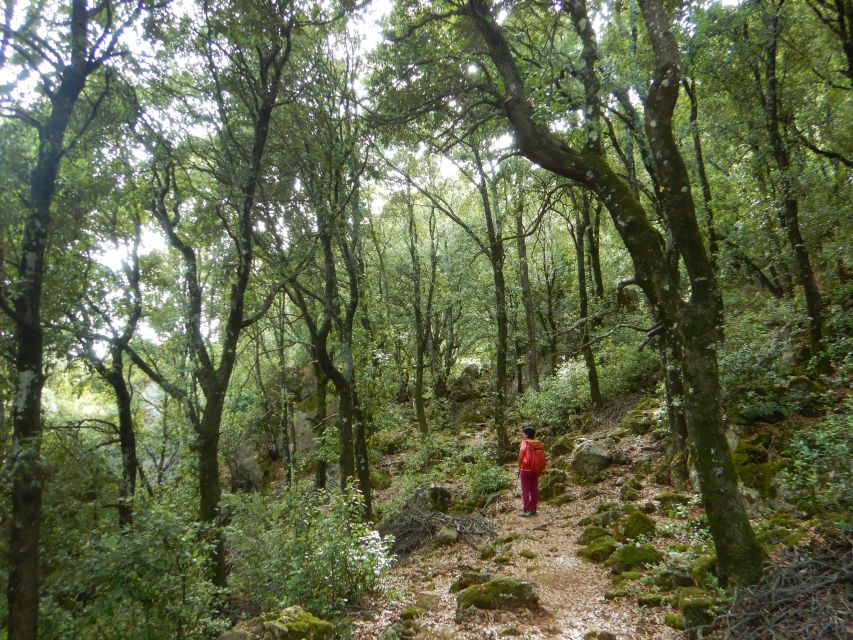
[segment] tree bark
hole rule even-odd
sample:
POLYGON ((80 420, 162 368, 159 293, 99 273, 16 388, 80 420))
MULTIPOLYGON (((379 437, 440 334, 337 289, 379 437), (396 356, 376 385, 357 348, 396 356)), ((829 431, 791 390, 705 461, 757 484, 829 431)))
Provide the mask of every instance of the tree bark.
POLYGON ((38 630, 40 578, 39 559, 43 492, 45 477, 40 458, 43 428, 41 416, 41 400, 45 377, 43 366, 43 333, 41 311, 45 269, 45 257, 52 220, 51 210, 60 162, 65 152, 64 143, 69 123, 89 75, 99 67, 88 60, 89 14, 85 0, 74 0, 72 4, 69 39, 71 47, 70 63, 63 68, 57 88, 50 98, 50 111, 46 121, 38 126, 39 142, 36 164, 30 176, 29 211, 23 228, 16 294, 13 299, 15 331, 15 398, 12 409, 13 437, 11 455, 14 461, 11 467, 11 507, 7 596, 9 640, 37 640, 38 630))
MULTIPOLYGON (((316 388, 317 411, 313 430, 315 441, 322 436, 326 428, 327 412, 327 393, 328 379, 315 359, 314 365, 316 388)), ((315 469, 315 489, 322 490, 326 489, 327 464, 325 459, 318 457, 315 469)))
POLYGON ((690 121, 697 171, 702 189, 703 205, 706 216, 706 223, 711 264, 716 273, 719 268, 718 262, 719 248, 719 242, 714 223, 714 218, 712 204, 712 193, 706 171, 698 123, 698 102, 696 94, 695 78, 688 81, 685 77, 682 81, 682 85, 690 101, 690 121))
POLYGON ((525 323, 527 335, 527 346, 525 357, 528 374, 529 386, 535 391, 539 391, 538 352, 536 330, 536 322, 533 297, 530 283, 526 242, 524 231, 523 210, 523 196, 519 194, 519 201, 516 213, 516 239, 519 264, 519 281, 525 317, 525 323))
POLYGON ((714 276, 697 227, 687 172, 672 134, 671 121, 679 84, 679 52, 658 0, 640 1, 655 55, 655 77, 650 86, 646 112, 646 130, 658 169, 673 169, 665 175, 666 209, 678 248, 685 261, 690 281, 691 300, 685 304, 679 295, 680 283, 673 280, 664 252, 664 243, 628 184, 614 172, 603 155, 586 149, 578 153, 536 123, 512 52, 484 0, 469 0, 468 11, 485 42, 490 56, 503 81, 506 98, 500 103, 515 133, 519 152, 544 168, 593 189, 606 205, 634 264, 635 278, 650 302, 655 318, 667 328, 678 326, 678 336, 684 347, 683 367, 691 401, 685 403, 688 428, 695 454, 713 455, 716 465, 698 464, 703 496, 712 525, 721 575, 738 583, 752 583, 760 576, 763 553, 750 528, 737 487, 737 480, 723 429, 716 364, 716 341, 718 336, 721 305, 714 276), (700 396, 705 405, 692 400, 700 396))
POLYGON ((663 330, 658 337, 660 355, 664 376, 665 400, 670 431, 666 455, 659 466, 661 479, 670 482, 676 489, 683 490, 689 482, 688 460, 688 433, 684 407, 684 387, 682 378, 681 363, 682 357, 680 345, 676 337, 663 330))
MULTIPOLYGON (((586 278, 586 270, 585 243, 587 227, 585 214, 579 210, 588 207, 588 199, 583 195, 584 203, 575 202, 575 215, 574 226, 569 225, 570 232, 575 248, 577 272, 577 284, 579 303, 579 318, 588 318, 589 314, 586 278)), ((591 322, 583 322, 581 330, 581 348, 587 370, 590 394, 590 398, 594 407, 598 408, 603 405, 603 399, 600 391, 598 373, 591 341, 590 330, 591 322)))
POLYGON ((785 230, 793 253, 797 279, 803 290, 809 321, 809 350, 812 358, 820 357, 823 351, 822 334, 822 300, 812 267, 809 253, 802 236, 799 223, 799 208, 791 175, 792 169, 789 154, 780 129, 781 97, 778 92, 778 86, 776 74, 777 46, 780 28, 779 21, 779 11, 782 4, 772 0, 768 19, 768 39, 765 62, 765 94, 761 89, 759 81, 758 92, 765 112, 766 126, 772 153, 778 172, 783 196, 783 212, 779 219, 785 230))

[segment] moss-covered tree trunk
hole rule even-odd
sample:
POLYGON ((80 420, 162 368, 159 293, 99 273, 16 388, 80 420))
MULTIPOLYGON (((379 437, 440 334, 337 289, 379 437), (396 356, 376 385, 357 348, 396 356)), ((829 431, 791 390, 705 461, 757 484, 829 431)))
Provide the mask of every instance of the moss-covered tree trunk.
MULTIPOLYGON (((326 427, 327 415, 327 399, 328 379, 315 360, 314 366, 316 386, 317 405, 316 414, 312 431, 314 436, 315 442, 322 438, 326 427)), ((316 490, 322 490, 326 488, 327 468, 327 462, 322 456, 318 456, 315 467, 315 478, 314 482, 316 490)))
MULTIPOLYGON (((523 214, 524 210, 522 195, 519 193, 519 203, 516 213, 516 238, 519 266, 519 282, 524 312, 527 341, 525 356, 525 361, 527 366, 529 386, 535 391, 539 391, 538 352, 536 330, 536 322, 533 296, 530 283, 526 239, 524 232, 523 214)), ((519 383, 521 379, 519 375, 519 383)))
POLYGON ((669 331, 662 331, 658 337, 660 356, 664 377, 665 401, 670 432, 666 455, 659 465, 659 479, 669 482, 678 489, 684 489, 689 481, 688 464, 688 436, 686 419, 684 409, 684 390, 681 367, 682 355, 679 340, 669 331))
POLYGON ((769 3, 767 19, 768 40, 766 50, 764 92, 759 82, 757 89, 764 110, 766 127, 782 193, 783 209, 780 215, 780 222, 786 233, 794 258, 796 278, 803 290, 808 317, 809 333, 809 351, 812 358, 820 356, 823 352, 822 333, 822 301, 812 265, 810 254, 801 233, 799 218, 799 204, 791 175, 792 169, 789 153, 780 129, 781 97, 779 91, 777 75, 777 46, 780 28, 779 21, 782 2, 774 1, 769 3))
MULTIPOLYGON (((693 400, 684 405, 692 445, 697 454, 713 453, 715 461, 726 460, 715 465, 697 465, 709 519, 714 518, 715 546, 723 575, 738 583, 754 582, 760 574, 763 554, 752 533, 737 488, 737 480, 728 448, 716 446, 725 439, 721 413, 715 350, 721 311, 719 291, 697 226, 687 172, 672 133, 672 115, 679 87, 679 53, 659 0, 641 0, 640 4, 653 47, 655 71, 646 103, 646 130, 658 169, 669 169, 662 183, 667 199, 664 205, 679 253, 683 256, 690 281, 690 302, 682 302, 680 282, 674 279, 664 251, 664 242, 629 185, 611 168, 605 156, 588 146, 583 152, 575 151, 535 122, 525 88, 508 43, 484 0, 469 0, 468 11, 484 40, 491 59, 503 81, 506 98, 500 103, 514 130, 519 152, 544 168, 592 188, 603 201, 631 257, 637 282, 649 299, 655 319, 666 328, 680 327, 677 334, 684 350, 682 364, 688 393, 703 399, 704 405, 693 400)), ((588 32, 589 20, 582 25, 588 32)))

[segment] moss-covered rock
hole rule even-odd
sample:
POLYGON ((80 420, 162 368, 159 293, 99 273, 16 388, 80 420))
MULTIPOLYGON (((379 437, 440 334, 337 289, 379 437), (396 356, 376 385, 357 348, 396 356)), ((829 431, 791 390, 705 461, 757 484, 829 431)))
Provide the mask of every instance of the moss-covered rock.
POLYGON ((549 451, 551 457, 555 458, 569 454, 573 451, 575 444, 575 439, 567 435, 563 435, 556 438, 550 446, 549 451))
POLYGON ((516 532, 510 532, 497 537, 495 543, 500 545, 504 544, 508 544, 520 538, 522 533, 516 532))
POLYGON ((696 587, 709 586, 716 577, 716 565, 717 559, 715 553, 701 555, 694 560, 690 573, 693 581, 696 587))
POLYGON ((656 526, 654 521, 648 516, 638 511, 628 514, 618 521, 616 525, 617 532, 624 538, 628 540, 635 540, 641 536, 652 537, 656 532, 656 526))
POLYGON ((612 455, 599 443, 592 441, 583 441, 576 446, 572 454, 571 463, 572 469, 581 476, 588 478, 596 476, 612 462, 612 455))
POLYGON ((446 546, 455 543, 459 538, 459 532, 457 529, 450 527, 443 527, 437 531, 434 537, 434 541, 437 546, 446 546))
POLYGON ((674 590, 679 587, 686 587, 695 586, 695 582, 690 573, 685 570, 669 568, 659 573, 656 577, 655 582, 661 588, 670 591, 674 590))
POLYGON ((489 544, 485 544, 479 550, 481 560, 486 560, 490 559, 494 557, 496 553, 495 547, 489 544))
POLYGON ((371 488, 380 490, 385 489, 391 486, 392 479, 390 473, 376 466, 372 466, 370 470, 370 482, 371 488))
POLYGON ((639 492, 635 489, 627 485, 623 485, 620 489, 620 499, 624 502, 629 502, 633 501, 638 500, 640 496, 639 492))
POLYGON ((683 615, 679 614, 672 613, 668 613, 664 615, 664 620, 665 624, 671 628, 679 630, 685 630, 685 623, 683 615))
POLYGON ((547 470, 540 476, 539 483, 539 497, 543 500, 547 500, 552 499, 565 493, 568 485, 568 474, 561 470, 552 468, 547 470))
POLYGON ((521 635, 521 631, 515 627, 510 626, 501 629, 498 633, 498 637, 512 637, 521 635))
POLYGON ((539 598, 533 584, 514 577, 497 577, 485 583, 471 586, 457 593, 457 615, 473 607, 483 609, 534 609, 538 607, 539 598))
POLYGON ((449 589, 450 593, 456 593, 476 584, 482 584, 492 579, 491 575, 486 573, 474 571, 463 571, 461 575, 452 583, 449 589))
POLYGON ((456 423, 459 428, 469 427, 483 422, 484 420, 480 405, 477 399, 466 401, 459 409, 456 418, 456 423))
POLYGON ((526 559, 534 559, 539 556, 537 554, 531 550, 527 549, 526 549, 519 552, 520 556, 526 559))
POLYGON ((707 625, 714 619, 711 610, 714 605, 714 599, 707 594, 701 595, 683 595, 679 594, 677 606, 683 613, 685 627, 689 629, 707 625))
POLYGON ((584 633, 583 640, 616 640, 616 636, 610 632, 601 630, 597 628, 591 628, 584 633))
POLYGON ((594 525, 602 527, 606 527, 619 519, 624 513, 620 510, 612 510, 594 514, 587 516, 578 521, 578 526, 583 526, 594 525))
POLYGON ((618 547, 618 543, 609 535, 595 540, 588 545, 577 550, 577 555, 581 557, 586 558, 594 562, 603 562, 609 558, 618 547))
POLYGON ((428 512, 435 511, 446 514, 453 502, 454 493, 450 488, 437 484, 427 484, 417 487, 407 500, 404 506, 404 511, 428 512))
POLYGON ((604 563, 611 568, 611 572, 615 574, 642 567, 657 564, 662 560, 661 556, 650 544, 643 544, 639 545, 627 544, 616 549, 604 563))
POLYGON ((558 497, 552 500, 551 503, 555 506, 559 507, 569 503, 573 501, 574 497, 568 494, 563 495, 558 497))
POLYGON ((507 554, 501 554, 494 557, 493 562, 498 565, 504 565, 508 564, 512 561, 512 557, 507 554))
POLYGON ((654 513, 657 509, 655 505, 651 502, 646 502, 640 506, 640 511, 647 514, 654 513))
POLYGON ((417 637, 420 628, 414 620, 402 620, 394 623, 379 636, 379 640, 412 640, 417 637))
POLYGON ((331 623, 314 616, 297 605, 277 612, 263 614, 261 618, 261 625, 264 633, 263 640, 330 640, 336 637, 336 627, 331 623))
POLYGON ((637 599, 637 604, 640 606, 652 608, 662 606, 664 600, 664 596, 660 594, 640 594, 637 599))
POLYGON ((612 576, 612 581, 615 586, 619 586, 626 582, 635 581, 642 579, 644 575, 642 572, 635 570, 630 570, 619 574, 612 576))
POLYGON ((589 544, 595 540, 610 535, 609 531, 602 527, 596 525, 592 525, 585 528, 576 541, 581 545, 585 545, 589 544))
POLYGON ((663 492, 655 496, 655 500, 657 500, 660 505, 660 509, 664 512, 669 511, 678 505, 686 505, 689 501, 689 496, 673 492, 663 492))
POLYGON ((619 429, 626 430, 636 435, 642 435, 648 433, 663 417, 657 399, 653 398, 644 398, 628 411, 616 427, 619 429))
POLYGON ((422 608, 418 607, 408 607, 402 611, 400 615, 400 620, 416 620, 423 616, 426 612, 426 610, 422 608))
POLYGON ((219 635, 216 640, 257 640, 258 636, 250 632, 243 630, 232 629, 219 635))
POLYGON ((736 470, 739 478, 744 485, 755 490, 763 501, 772 503, 780 497, 780 483, 776 480, 778 473, 789 466, 789 460, 775 460, 764 463, 749 463, 736 465, 736 470))

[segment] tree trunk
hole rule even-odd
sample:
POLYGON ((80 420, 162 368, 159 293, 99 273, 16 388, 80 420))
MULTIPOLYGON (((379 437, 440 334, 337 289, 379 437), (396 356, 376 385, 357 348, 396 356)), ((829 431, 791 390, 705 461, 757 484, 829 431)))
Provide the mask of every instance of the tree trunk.
POLYGON ((51 228, 51 209, 67 128, 89 73, 87 57, 88 13, 85 1, 73 0, 71 11, 71 63, 64 67, 59 84, 50 98, 50 114, 39 130, 38 157, 30 178, 29 213, 24 223, 16 290, 13 298, 15 330, 15 399, 12 412, 13 431, 11 477, 11 503, 8 588, 8 640, 37 640, 38 630, 40 577, 39 572, 39 552, 43 491, 45 478, 40 459, 43 428, 41 417, 41 399, 45 380, 43 368, 43 335, 41 311, 48 234, 51 228))
POLYGON ((723 430, 716 365, 716 344, 721 306, 714 275, 696 224, 689 179, 672 132, 672 116, 679 85, 679 53, 659 0, 640 0, 655 56, 655 79, 650 83, 646 107, 646 130, 658 169, 667 168, 664 183, 668 218, 690 279, 691 302, 682 302, 679 282, 674 281, 665 257, 663 241, 628 184, 610 166, 604 156, 596 152, 576 152, 535 122, 528 96, 510 48, 484 0, 470 0, 466 6, 488 48, 489 54, 504 83, 506 98, 500 103, 514 131, 519 152, 544 168, 592 188, 605 203, 634 264, 635 278, 649 300, 656 319, 666 327, 679 326, 678 340, 683 341, 685 385, 694 390, 685 404, 688 428, 695 452, 713 455, 718 464, 697 464, 709 517, 724 575, 739 583, 753 582, 760 574, 763 554, 751 531, 737 488, 737 480, 723 430), (713 321, 700 325, 693 316, 700 311, 713 321))
POLYGON ((719 243, 714 224, 713 208, 711 204, 712 194, 706 171, 698 123, 698 102, 696 94, 695 80, 683 79, 682 85, 690 101, 690 120, 697 171, 702 189, 704 210, 706 215, 706 221, 710 258, 713 269, 716 273, 719 267, 718 263, 719 243))
POLYGON ((218 448, 222 416, 227 385, 218 385, 208 393, 201 419, 196 430, 196 444, 198 452, 199 519, 210 526, 207 536, 214 548, 210 561, 213 584, 217 586, 226 586, 226 568, 224 543, 222 535, 219 503, 221 496, 221 488, 218 455, 218 448))
MULTIPOLYGON (((412 305, 415 327, 415 358, 414 405, 419 432, 423 436, 428 435, 429 431, 426 418, 424 396, 424 380, 425 354, 428 338, 428 329, 427 324, 431 317, 430 304, 424 311, 422 297, 422 285, 420 259, 418 248, 417 224, 414 213, 414 204, 411 197, 411 193, 407 191, 408 230, 409 250, 412 268, 412 305)), ((430 298, 432 293, 432 286, 430 286, 430 298)))
POLYGON ((658 337, 660 355, 664 376, 665 400, 670 431, 667 452, 660 464, 660 481, 667 481, 680 490, 685 489, 689 480, 687 447, 688 449, 688 436, 686 419, 684 411, 684 390, 681 369, 682 356, 679 344, 675 336, 663 331, 658 337))
POLYGON ((504 453, 510 450, 510 445, 506 429, 505 418, 507 379, 508 322, 507 317, 505 283, 501 260, 492 263, 495 288, 495 306, 497 331, 495 386, 495 394, 494 426, 496 437, 498 456, 500 460, 504 453))
POLYGON ((112 371, 107 378, 115 393, 119 422, 119 436, 122 461, 122 480, 118 510, 120 527, 131 526, 133 522, 133 506, 136 484, 136 478, 138 465, 137 458, 135 432, 133 426, 131 400, 131 395, 123 375, 122 354, 122 347, 113 350, 113 364, 112 371))
POLYGON ((737 478, 729 446, 722 425, 720 390, 715 343, 711 337, 715 332, 716 320, 712 309, 690 306, 679 324, 678 331, 685 350, 682 365, 685 384, 690 391, 683 395, 690 437, 691 458, 698 473, 703 505, 706 511, 717 555, 717 572, 722 584, 752 584, 760 578, 765 555, 757 541, 746 517, 742 499, 737 487, 737 478))
MULTIPOLYGON (((323 434, 326 428, 327 412, 327 395, 328 379, 315 360, 314 366, 316 386, 317 412, 313 429, 315 441, 319 439, 323 434)), ((322 490, 326 488, 327 468, 327 464, 326 460, 318 456, 315 469, 315 489, 322 490)))
POLYGON ((527 335, 527 347, 525 358, 528 374, 529 386, 535 391, 539 391, 538 357, 537 350, 536 323, 533 297, 529 277, 526 239, 524 235, 523 202, 520 202, 516 217, 516 237, 519 262, 519 279, 522 301, 524 309, 527 335))
MULTIPOLYGON (((584 214, 576 209, 575 222, 575 228, 571 232, 575 247, 577 271, 577 284, 579 300, 579 310, 580 318, 587 318, 589 314, 585 263, 586 265, 585 250, 586 227, 584 214)), ((594 407, 598 408, 603 405, 603 399, 600 391, 598 373, 590 338, 590 322, 584 322, 581 329, 581 347, 588 374, 588 380, 591 400, 594 407)))
MULTIPOLYGON (((779 32, 778 11, 782 5, 772 2, 768 19, 769 39, 766 51, 765 70, 765 84, 766 94, 763 99, 767 130, 773 157, 777 167, 783 195, 783 213, 780 217, 793 253, 797 279, 804 292, 806 307, 809 318, 809 350, 812 358, 818 358, 823 353, 822 334, 822 301, 812 267, 809 253, 802 236, 799 224, 798 201, 795 194, 795 189, 791 176, 792 169, 788 152, 780 130, 781 97, 777 90, 776 66, 777 46, 779 32)), ((759 83, 759 96, 761 96, 761 88, 759 83)))

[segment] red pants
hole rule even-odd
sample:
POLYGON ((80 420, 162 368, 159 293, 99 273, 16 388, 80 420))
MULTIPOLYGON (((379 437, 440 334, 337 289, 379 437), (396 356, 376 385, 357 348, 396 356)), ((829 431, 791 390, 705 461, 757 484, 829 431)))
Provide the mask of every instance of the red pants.
POLYGON ((523 469, 520 473, 520 480, 522 493, 523 511, 536 511, 538 503, 538 474, 532 471, 525 471, 523 469))

